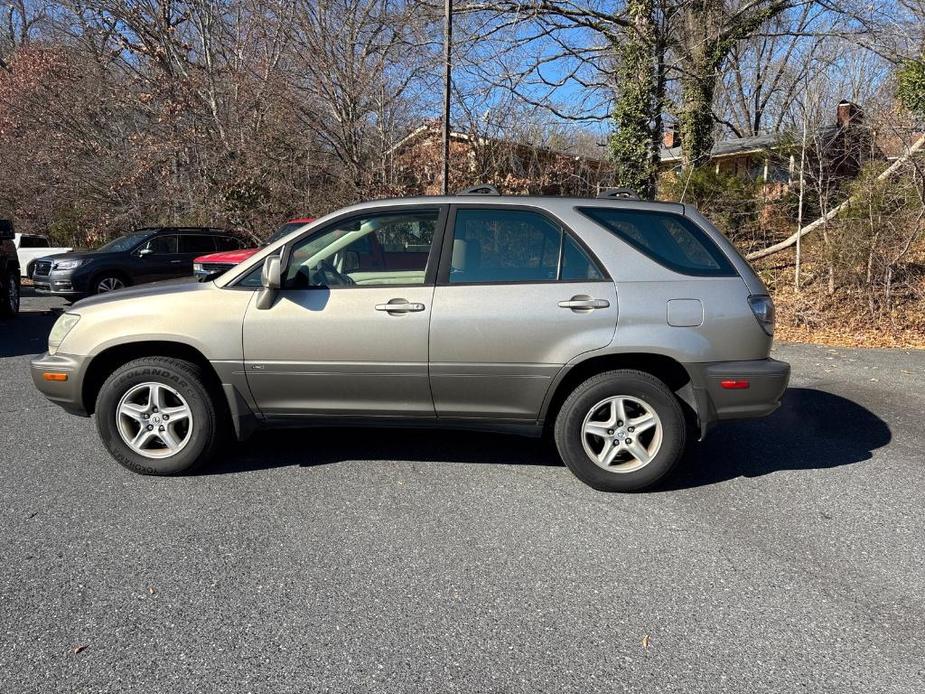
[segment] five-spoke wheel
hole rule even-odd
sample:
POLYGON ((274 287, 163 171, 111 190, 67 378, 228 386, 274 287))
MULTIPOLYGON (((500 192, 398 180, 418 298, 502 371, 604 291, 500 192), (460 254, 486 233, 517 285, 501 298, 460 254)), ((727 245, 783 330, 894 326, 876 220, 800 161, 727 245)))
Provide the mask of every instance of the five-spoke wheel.
POLYGON ((193 432, 194 422, 188 403, 177 390, 158 382, 144 382, 130 388, 120 400, 116 413, 116 425, 122 440, 134 451, 143 456, 155 459, 169 457, 179 452, 189 441, 193 432))
POLYGON ((145 357, 130 362, 115 370, 103 384, 96 401, 97 426, 103 441, 110 453, 123 465, 137 472, 162 475, 186 472, 209 459, 221 440, 222 418, 216 404, 220 396, 206 374, 203 365, 171 357, 145 357))
POLYGON ((604 399, 590 408, 582 424, 582 443, 585 451, 597 465, 610 472, 625 473, 637 470, 651 462, 659 452, 662 440, 662 426, 659 418, 653 407, 640 398, 623 395, 616 395, 604 399))
POLYGON ((576 476, 594 488, 605 491, 633 491, 652 485, 677 463, 683 453, 686 436, 686 422, 678 397, 660 380, 648 373, 632 370, 619 370, 598 374, 578 385, 562 405, 555 422, 555 436, 557 447, 563 460, 576 476))

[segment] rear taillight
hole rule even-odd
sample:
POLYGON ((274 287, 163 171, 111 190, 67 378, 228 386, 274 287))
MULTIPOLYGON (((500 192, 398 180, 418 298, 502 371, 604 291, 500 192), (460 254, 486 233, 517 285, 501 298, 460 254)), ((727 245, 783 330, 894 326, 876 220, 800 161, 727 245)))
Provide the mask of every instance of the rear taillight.
POLYGON ((769 336, 773 336, 775 319, 775 310, 773 301, 768 295, 755 295, 747 297, 751 309, 757 321, 762 328, 769 336))
POLYGON ((721 387, 728 390, 743 389, 748 389, 750 385, 749 381, 745 379, 725 379, 720 382, 721 387))

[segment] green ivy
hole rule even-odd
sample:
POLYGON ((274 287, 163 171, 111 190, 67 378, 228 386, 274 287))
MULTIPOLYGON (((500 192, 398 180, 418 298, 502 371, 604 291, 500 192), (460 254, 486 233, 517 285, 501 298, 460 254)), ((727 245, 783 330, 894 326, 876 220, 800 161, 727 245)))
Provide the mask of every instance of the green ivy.
POLYGON ((914 60, 909 60, 904 63, 898 74, 898 88, 897 95, 903 106, 918 117, 925 117, 925 58, 914 60))
POLYGON ((614 46, 617 63, 615 79, 620 91, 613 108, 612 117, 614 128, 609 141, 610 156, 614 166, 615 181, 618 186, 632 188, 644 199, 654 198, 658 173, 657 164, 653 156, 653 123, 656 119, 657 83, 652 52, 652 38, 649 30, 654 10, 652 0, 630 0, 627 5, 628 14, 635 19, 636 30, 626 32, 614 46))

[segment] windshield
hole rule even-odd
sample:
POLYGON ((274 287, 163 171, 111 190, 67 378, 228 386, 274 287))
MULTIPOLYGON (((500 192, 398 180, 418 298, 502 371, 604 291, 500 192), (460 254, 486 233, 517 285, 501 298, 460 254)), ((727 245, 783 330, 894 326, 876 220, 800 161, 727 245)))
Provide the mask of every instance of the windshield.
POLYGON ((293 231, 308 224, 310 222, 287 222, 278 228, 261 246, 266 246, 279 240, 293 231))
POLYGON ((102 252, 125 252, 130 250, 152 234, 152 230, 141 230, 129 234, 118 237, 98 248, 97 251, 102 252))

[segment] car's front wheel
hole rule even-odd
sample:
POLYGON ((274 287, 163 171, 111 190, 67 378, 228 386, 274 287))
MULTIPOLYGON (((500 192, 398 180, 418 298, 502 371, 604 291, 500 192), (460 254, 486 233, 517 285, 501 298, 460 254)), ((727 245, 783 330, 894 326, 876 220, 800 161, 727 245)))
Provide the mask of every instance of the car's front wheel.
POLYGON ((140 474, 167 475, 188 472, 209 459, 219 443, 220 415, 199 366, 183 360, 164 357, 149 357, 129 362, 118 369, 104 382, 97 399, 96 410, 97 428, 104 444, 112 456, 122 465, 140 474))
POLYGON ((20 282, 19 273, 14 270, 10 270, 4 275, 0 275, 0 316, 5 317, 10 317, 14 316, 18 313, 20 305, 20 282))
POLYGON ((95 294, 108 293, 128 286, 126 280, 118 274, 105 274, 94 279, 93 286, 93 290, 95 294))
POLYGON ((663 382, 648 373, 630 370, 620 370, 599 374, 580 384, 566 400, 558 414, 555 424, 555 440, 563 461, 578 478, 594 488, 603 491, 636 491, 652 485, 672 470, 683 454, 686 440, 686 424, 683 412, 677 398, 663 382))

